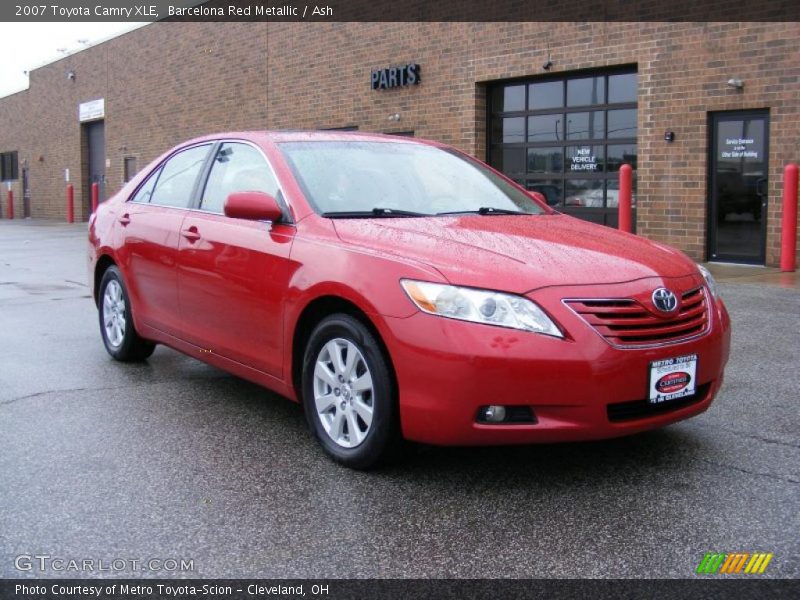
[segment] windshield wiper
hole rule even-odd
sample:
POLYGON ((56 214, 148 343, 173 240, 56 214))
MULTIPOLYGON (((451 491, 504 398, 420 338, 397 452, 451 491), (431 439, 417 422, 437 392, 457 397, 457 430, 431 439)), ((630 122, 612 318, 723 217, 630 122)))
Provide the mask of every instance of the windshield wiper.
POLYGON ((481 207, 476 210, 464 210, 435 213, 439 216, 444 215, 467 214, 494 215, 528 215, 535 214, 516 210, 491 207, 481 207))
POLYGON ((358 218, 381 217, 422 217, 431 215, 423 213, 398 209, 377 207, 367 211, 331 211, 321 213, 321 216, 329 218, 358 218))

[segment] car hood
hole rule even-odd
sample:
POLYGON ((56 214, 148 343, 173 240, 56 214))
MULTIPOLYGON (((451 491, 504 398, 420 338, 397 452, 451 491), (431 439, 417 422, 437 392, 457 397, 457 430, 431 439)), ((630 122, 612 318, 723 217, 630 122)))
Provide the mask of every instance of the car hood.
POLYGON ((678 250, 629 234, 564 215, 556 214, 529 216, 507 215, 471 215, 422 218, 336 219, 333 224, 340 239, 347 244, 382 253, 412 259, 437 268, 451 284, 506 290, 521 293, 548 286, 606 284, 618 283, 651 277, 671 278, 696 273, 695 264, 678 250))

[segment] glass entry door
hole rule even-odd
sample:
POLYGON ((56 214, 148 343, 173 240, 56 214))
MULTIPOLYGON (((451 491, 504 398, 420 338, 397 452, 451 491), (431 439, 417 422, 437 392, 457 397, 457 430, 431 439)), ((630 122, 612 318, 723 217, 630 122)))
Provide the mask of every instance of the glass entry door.
POLYGON ((711 136, 709 227, 709 260, 756 264, 765 264, 765 248, 768 180, 768 144, 769 116, 767 111, 712 113, 711 136))

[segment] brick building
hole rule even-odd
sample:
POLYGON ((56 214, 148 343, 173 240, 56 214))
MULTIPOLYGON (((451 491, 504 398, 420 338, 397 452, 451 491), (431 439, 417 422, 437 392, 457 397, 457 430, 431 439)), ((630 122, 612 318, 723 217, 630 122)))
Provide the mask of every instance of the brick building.
POLYGON ((133 173, 176 142, 221 129, 346 128, 413 135, 450 143, 493 164, 527 187, 539 191, 559 210, 611 226, 616 225, 617 173, 622 162, 635 167, 636 227, 640 235, 680 247, 693 258, 775 265, 779 257, 783 166, 800 159, 800 23, 697 23, 681 22, 509 23, 178 23, 158 22, 33 70, 28 90, 0 99, 0 175, 24 202, 26 215, 64 220, 66 175, 75 186, 77 218, 88 218, 90 180, 101 181, 103 197, 114 193, 133 173), (372 71, 419 64, 419 83, 402 85, 398 70, 391 89, 371 89, 372 71))

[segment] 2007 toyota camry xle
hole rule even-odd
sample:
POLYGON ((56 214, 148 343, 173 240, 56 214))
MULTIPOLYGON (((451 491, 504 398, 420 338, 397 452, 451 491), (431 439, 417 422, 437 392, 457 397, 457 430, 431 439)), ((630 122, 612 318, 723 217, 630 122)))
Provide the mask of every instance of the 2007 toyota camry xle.
POLYGON ((711 275, 676 249, 564 215, 488 166, 446 145, 385 136, 325 132, 248 132, 214 135, 183 143, 158 158, 98 209, 89 222, 89 266, 103 342, 110 355, 120 361, 144 360, 161 343, 302 403, 312 431, 330 457, 354 468, 367 468, 388 455, 404 439, 443 445, 513 444, 609 438, 661 427, 706 411, 721 386, 730 343, 730 320, 711 275))

